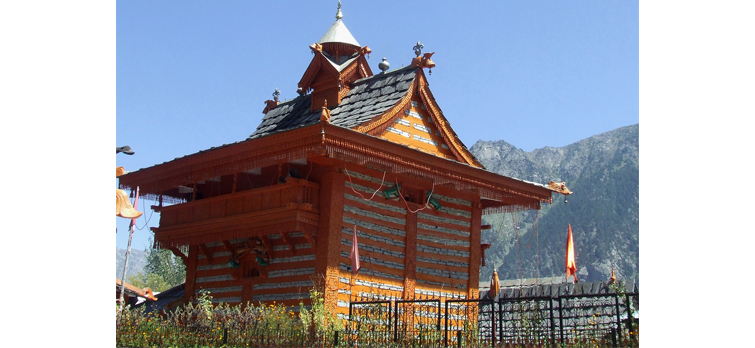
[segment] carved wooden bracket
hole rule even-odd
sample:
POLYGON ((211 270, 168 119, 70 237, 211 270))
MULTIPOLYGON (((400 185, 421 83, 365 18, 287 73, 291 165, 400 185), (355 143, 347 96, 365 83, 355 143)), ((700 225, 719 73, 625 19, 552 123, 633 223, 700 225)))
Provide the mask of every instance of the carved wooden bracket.
POLYGON ((265 114, 279 105, 279 101, 269 100, 267 100, 263 103, 267 106, 263 109, 262 113, 265 114))
POLYGON ((431 53, 426 53, 421 57, 416 57, 412 59, 411 66, 414 67, 427 68, 431 69, 431 68, 435 67, 435 63, 431 60, 431 56, 436 52, 429 52, 431 53))
POLYGON ((308 231, 301 231, 303 232, 305 237, 310 244, 311 244, 312 248, 316 249, 316 236, 314 236, 308 231))
POLYGON ((226 249, 228 251, 233 255, 235 256, 236 252, 236 250, 235 246, 231 244, 228 240, 223 240, 222 242, 226 249))
POLYGON ((327 99, 325 99, 322 107, 320 119, 320 122, 329 123, 330 123, 330 117, 331 117, 329 109, 327 107, 327 99))
POLYGON ((268 255, 272 260, 273 256, 273 249, 271 244, 267 236, 265 235, 264 235, 260 237, 260 239, 262 243, 267 249, 268 255))
POLYGON ((166 249, 171 251, 174 255, 180 258, 182 258, 181 259, 185 266, 186 265, 188 264, 188 256, 186 255, 177 248, 173 246, 170 246, 166 247, 166 249))
POLYGON ((551 189, 564 195, 568 195, 572 194, 572 190, 571 192, 565 185, 565 182, 558 183, 553 181, 550 181, 548 185, 550 189, 551 189))
POLYGON ((227 240, 223 240, 223 243, 227 250, 232 253, 231 258, 237 260, 235 261, 240 261, 245 259, 249 257, 252 253, 252 249, 248 240, 238 245, 234 245, 227 240))
POLYGON ((308 47, 312 50, 313 54, 315 52, 322 52, 322 50, 323 46, 317 43, 315 43, 311 45, 308 47))
POLYGON ((296 250, 295 245, 288 234, 288 233, 281 232, 281 235, 285 243, 289 246, 292 253, 293 254, 295 254, 296 250))
POLYGON ((213 258, 211 253, 208 248, 205 244, 199 244, 199 247, 201 251, 205 256, 210 264, 213 263, 213 258))

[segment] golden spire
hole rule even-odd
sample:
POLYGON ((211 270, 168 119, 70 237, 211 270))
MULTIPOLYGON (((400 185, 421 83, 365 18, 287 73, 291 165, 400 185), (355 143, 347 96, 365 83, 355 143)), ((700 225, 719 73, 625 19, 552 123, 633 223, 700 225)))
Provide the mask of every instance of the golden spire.
POLYGON ((337 9, 338 8, 336 16, 336 19, 342 19, 343 17, 342 13, 340 9, 341 9, 341 1, 339 0, 337 9))

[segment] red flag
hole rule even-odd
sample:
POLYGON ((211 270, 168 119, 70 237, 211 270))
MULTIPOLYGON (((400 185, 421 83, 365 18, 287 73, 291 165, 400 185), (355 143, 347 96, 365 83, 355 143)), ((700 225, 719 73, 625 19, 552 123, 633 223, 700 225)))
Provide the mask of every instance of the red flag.
POLYGON ((353 276, 357 274, 360 268, 359 254, 358 250, 357 233, 357 229, 355 224, 354 229, 352 244, 352 248, 350 256, 352 263, 352 264, 351 268, 353 276))
POLYGON ((576 282, 576 272, 577 270, 574 253, 574 247, 571 227, 569 223, 568 236, 566 250, 566 262, 565 266, 566 278, 568 279, 569 276, 574 276, 576 282))
MULTIPOLYGON (((139 188, 137 185, 136 195, 135 197, 133 206, 134 210, 137 210, 139 193, 139 188)), ((131 228, 136 225, 136 218, 132 218, 129 227, 131 228)))

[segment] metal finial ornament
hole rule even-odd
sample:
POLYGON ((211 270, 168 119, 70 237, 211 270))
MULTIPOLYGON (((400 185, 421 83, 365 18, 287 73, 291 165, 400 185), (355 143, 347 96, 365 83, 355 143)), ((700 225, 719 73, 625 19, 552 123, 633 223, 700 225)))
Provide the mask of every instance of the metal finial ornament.
POLYGON ((341 9, 341 1, 339 0, 337 9, 338 8, 336 16, 336 19, 342 19, 343 17, 342 13, 340 9, 341 9))
POLYGON ((279 90, 276 88, 274 93, 272 94, 274 98, 274 101, 279 101, 279 95, 281 94, 279 90))
POLYGON ((425 46, 421 44, 419 40, 416 45, 413 48, 416 55, 418 58, 422 53, 421 51, 424 47, 425 46))
POLYGON ((382 58, 382 62, 378 64, 379 69, 384 73, 390 68, 390 64, 391 63, 387 62, 386 57, 382 58))

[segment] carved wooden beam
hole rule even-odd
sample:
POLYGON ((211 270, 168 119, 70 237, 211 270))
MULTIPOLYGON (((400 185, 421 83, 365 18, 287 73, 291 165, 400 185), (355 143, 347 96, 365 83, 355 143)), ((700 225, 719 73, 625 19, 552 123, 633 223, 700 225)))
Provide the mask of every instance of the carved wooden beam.
POLYGON ((185 266, 186 265, 188 264, 188 256, 186 255, 182 252, 176 247, 172 246, 167 246, 166 249, 171 251, 174 255, 180 258, 182 258, 181 259, 185 266))
POLYGON ((208 263, 212 264, 213 259, 212 255, 208 248, 205 244, 199 244, 199 247, 201 251, 205 256, 208 260, 208 263))
POLYGON ((295 245, 291 239, 288 233, 281 232, 281 235, 285 243, 289 246, 292 253, 293 254, 295 254, 296 250, 295 245))

